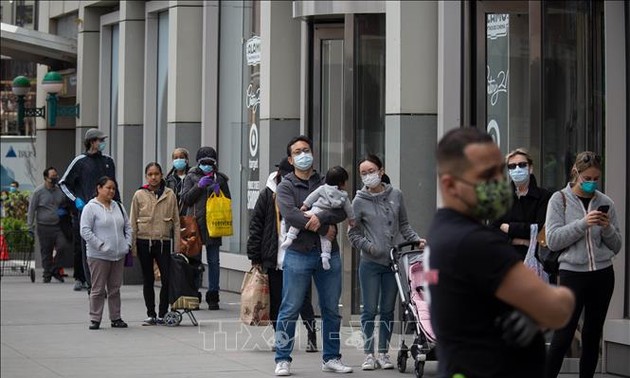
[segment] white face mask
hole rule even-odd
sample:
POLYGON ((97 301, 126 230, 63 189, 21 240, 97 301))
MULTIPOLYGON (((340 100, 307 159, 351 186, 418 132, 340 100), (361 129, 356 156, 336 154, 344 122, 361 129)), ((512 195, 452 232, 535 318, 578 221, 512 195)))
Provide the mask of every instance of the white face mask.
POLYGON ((377 186, 381 183, 381 178, 378 172, 374 172, 369 174, 363 175, 361 177, 363 184, 369 188, 373 188, 377 186))

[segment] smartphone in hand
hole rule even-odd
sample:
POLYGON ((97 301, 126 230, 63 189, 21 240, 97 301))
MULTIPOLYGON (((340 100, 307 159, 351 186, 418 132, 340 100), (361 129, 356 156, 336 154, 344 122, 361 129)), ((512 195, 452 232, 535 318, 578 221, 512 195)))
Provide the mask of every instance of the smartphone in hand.
POLYGON ((602 205, 597 208, 597 211, 604 212, 602 213, 607 213, 609 210, 610 206, 608 205, 602 205))

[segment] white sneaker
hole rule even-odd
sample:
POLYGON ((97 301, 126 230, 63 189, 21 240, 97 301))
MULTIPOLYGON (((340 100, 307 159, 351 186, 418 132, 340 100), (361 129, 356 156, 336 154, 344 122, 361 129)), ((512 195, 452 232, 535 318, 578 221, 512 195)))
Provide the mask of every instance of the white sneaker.
POLYGON ((392 369, 394 368, 394 364, 392 363, 388 354, 380 353, 377 359, 378 364, 380 365, 382 369, 392 369))
POLYGON ((290 366, 291 362, 286 360, 282 360, 284 361, 280 361, 276 364, 275 373, 276 376, 289 376, 291 375, 290 370, 290 366))
POLYGON ((350 373, 353 371, 352 367, 347 366, 342 363, 340 359, 331 359, 327 361, 322 363, 322 371, 325 372, 346 373, 350 373))
POLYGON ((379 367, 372 353, 369 354, 367 354, 365 359, 361 367, 363 371, 364 370, 374 370, 378 368, 379 367))

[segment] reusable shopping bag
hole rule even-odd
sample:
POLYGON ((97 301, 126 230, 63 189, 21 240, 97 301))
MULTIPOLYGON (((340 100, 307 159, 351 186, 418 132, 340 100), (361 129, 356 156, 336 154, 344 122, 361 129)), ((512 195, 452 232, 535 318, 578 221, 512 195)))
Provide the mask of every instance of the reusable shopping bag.
POLYGON ((537 242, 538 226, 537 224, 530 224, 530 242, 528 250, 524 260, 524 264, 529 268, 535 272, 544 282, 548 283, 549 279, 548 275, 544 270, 542 265, 536 257, 537 242))
POLYGON ((209 196, 206 202, 206 224, 208 233, 210 237, 216 237, 230 236, 233 234, 232 219, 231 200, 225 196, 223 192, 219 190, 219 196, 214 192, 209 196))
POLYGON ((241 288, 241 300, 240 319, 244 324, 252 326, 266 326, 270 324, 270 311, 269 284, 267 274, 263 273, 259 266, 250 269, 245 275, 241 288))
POLYGON ((202 247, 202 241, 197 222, 195 216, 180 216, 180 252, 188 257, 195 256, 201 253, 202 247))

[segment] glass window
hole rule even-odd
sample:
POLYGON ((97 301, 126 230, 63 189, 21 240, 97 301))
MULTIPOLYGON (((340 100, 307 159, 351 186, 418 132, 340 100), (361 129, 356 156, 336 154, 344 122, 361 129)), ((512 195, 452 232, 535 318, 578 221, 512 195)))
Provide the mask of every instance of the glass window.
MULTIPOLYGON (((385 14, 370 14, 368 15, 356 15, 355 20, 355 102, 356 148, 357 160, 368 153, 375 154, 384 160, 385 146, 385 51, 385 14)), ((360 180, 354 181, 360 183, 360 180)))
POLYGON ((156 101, 157 111, 156 124, 157 128, 155 149, 156 153, 156 161, 169 161, 170 157, 170 153, 166 150, 167 146, 167 130, 168 90, 168 78, 169 30, 169 11, 159 12, 158 19, 158 42, 157 65, 157 82, 156 101))
POLYGON ((119 25, 116 24, 111 26, 111 60, 110 65, 111 69, 109 103, 110 105, 109 112, 109 136, 107 146, 107 150, 110 155, 116 156, 117 152, 117 145, 118 115, 119 73, 119 25))
POLYGON ((530 102, 529 77, 529 18, 527 14, 513 13, 487 13, 486 19, 486 128, 498 144, 504 155, 516 148, 522 147, 530 149, 531 145, 530 102))
POLYGON ((542 148, 543 166, 542 185, 547 188, 557 189, 565 185, 569 178, 572 165, 576 153, 585 150, 592 150, 600 154, 603 150, 604 131, 603 102, 604 98, 603 77, 603 2, 543 2, 543 62, 542 66, 543 84, 543 119, 542 132, 543 144, 542 148))
POLYGON ((249 213, 253 208, 260 188, 258 167, 259 81, 260 40, 256 38, 260 36, 260 3, 256 1, 231 1, 220 3, 219 91, 218 139, 219 169, 230 178, 229 184, 232 197, 234 236, 224 240, 222 249, 228 252, 240 253, 245 251, 242 247, 247 241, 249 213))

